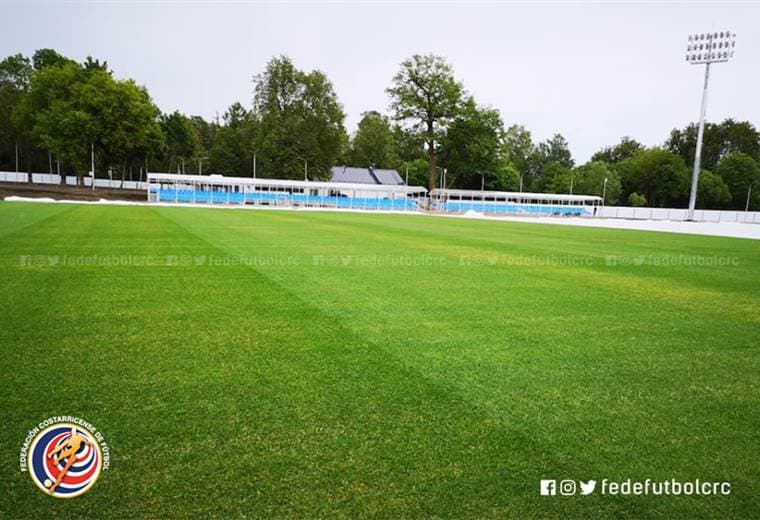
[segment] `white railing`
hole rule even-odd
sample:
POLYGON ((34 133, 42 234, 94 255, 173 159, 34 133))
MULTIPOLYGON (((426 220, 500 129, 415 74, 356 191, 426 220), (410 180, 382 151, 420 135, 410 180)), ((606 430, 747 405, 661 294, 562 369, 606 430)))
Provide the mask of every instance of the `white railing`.
MULTIPOLYGON (((95 179, 95 187, 120 189, 147 190, 147 182, 132 181, 126 180, 122 182, 120 179, 95 179)), ((61 179, 60 175, 45 173, 32 173, 32 180, 33 184, 37 184, 60 185, 61 179)), ((8 182, 27 183, 29 174, 24 172, 0 172, 0 182, 8 182)), ((77 186, 77 176, 66 176, 66 185, 77 186)), ((88 175, 82 179, 85 186, 92 186, 92 180, 88 175)))
MULTIPOLYGON (((639 220, 654 220, 687 221, 687 209, 612 206, 606 206, 597 210, 596 216, 606 218, 615 218, 639 220)), ((760 212, 756 211, 714 210, 698 210, 694 211, 694 221, 707 222, 760 223, 760 212)))

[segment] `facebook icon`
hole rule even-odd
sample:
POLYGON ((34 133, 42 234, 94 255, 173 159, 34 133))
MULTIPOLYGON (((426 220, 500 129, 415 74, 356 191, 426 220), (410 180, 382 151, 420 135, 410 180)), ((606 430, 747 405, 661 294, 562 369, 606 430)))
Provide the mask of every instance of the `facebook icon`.
POLYGON ((555 496, 557 491, 556 486, 556 480, 546 480, 542 479, 540 482, 540 492, 541 496, 555 496))

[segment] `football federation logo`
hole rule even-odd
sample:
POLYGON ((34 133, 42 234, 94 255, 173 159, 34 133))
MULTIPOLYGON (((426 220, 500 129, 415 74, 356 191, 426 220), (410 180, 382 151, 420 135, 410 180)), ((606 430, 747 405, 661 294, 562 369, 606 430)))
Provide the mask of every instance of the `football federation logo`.
POLYGON ((85 428, 71 423, 62 422, 54 424, 40 431, 36 436, 29 447, 27 459, 28 471, 35 484, 46 493, 59 498, 69 498, 83 494, 92 487, 103 469, 103 455, 99 442, 92 433, 85 428))

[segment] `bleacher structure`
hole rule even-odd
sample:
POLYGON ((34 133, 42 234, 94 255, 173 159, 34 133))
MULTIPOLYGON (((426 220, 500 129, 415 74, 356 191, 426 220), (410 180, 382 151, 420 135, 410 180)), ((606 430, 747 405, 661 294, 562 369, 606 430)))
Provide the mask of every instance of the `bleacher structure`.
POLYGON ((595 216, 599 208, 603 206, 603 197, 588 195, 553 194, 545 193, 511 192, 448 189, 435 189, 430 192, 431 202, 431 209, 447 213, 460 213, 473 212, 487 214, 512 214, 535 215, 564 216, 595 216))
POLYGON ((429 211, 447 213, 466 213, 568 216, 595 216, 604 203, 599 196, 514 192, 506 192, 448 189, 436 189, 429 193, 424 187, 390 184, 308 181, 280 179, 229 177, 218 175, 191 175, 160 173, 148 173, 147 196, 149 202, 269 207, 309 207, 385 211, 429 211))
POLYGON ((414 211, 418 209, 418 202, 426 200, 427 189, 416 186, 348 183, 257 178, 228 177, 217 175, 190 175, 159 173, 148 173, 147 197, 150 202, 281 207, 311 207, 345 209, 401 211, 414 211))

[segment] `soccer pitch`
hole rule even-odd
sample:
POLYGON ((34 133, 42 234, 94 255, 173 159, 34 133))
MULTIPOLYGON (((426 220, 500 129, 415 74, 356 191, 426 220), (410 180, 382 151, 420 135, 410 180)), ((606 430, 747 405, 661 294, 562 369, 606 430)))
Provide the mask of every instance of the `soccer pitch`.
POLYGON ((2 404, 0 510, 1 517, 188 517, 192 516, 536 518, 601 517, 760 517, 760 312, 760 241, 419 216, 318 212, 18 203, 0 203, 0 327, 2 404), (19 450, 29 429, 48 416, 69 414, 84 418, 102 431, 110 447, 110 464, 91 491, 74 500, 57 500, 42 494, 19 468, 19 450), (730 481, 729 496, 628 496, 599 494, 602 481, 730 481), (597 480, 597 491, 587 496, 540 496, 540 479, 597 480))

